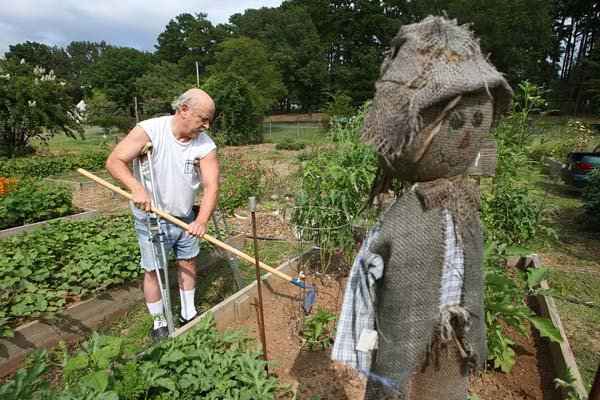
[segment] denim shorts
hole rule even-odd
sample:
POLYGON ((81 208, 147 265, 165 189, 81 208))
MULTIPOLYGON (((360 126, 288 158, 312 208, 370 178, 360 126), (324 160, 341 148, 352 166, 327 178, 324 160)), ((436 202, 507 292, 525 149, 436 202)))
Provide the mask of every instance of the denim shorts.
MULTIPOLYGON (((193 236, 185 237, 186 230, 164 219, 160 218, 160 227, 163 234, 154 238, 163 241, 167 255, 172 248, 175 259, 191 259, 195 257, 199 254, 199 239, 193 236)), ((153 271, 155 266, 153 259, 152 246, 154 246, 155 252, 160 261, 160 244, 154 240, 155 244, 151 240, 146 219, 148 214, 152 217, 151 222, 154 227, 155 223, 154 215, 136 209, 133 210, 135 221, 135 228, 138 235, 138 239, 141 256, 141 267, 147 271, 153 271)), ((177 218, 184 222, 190 224, 195 218, 193 211, 189 216, 182 218, 177 218)))

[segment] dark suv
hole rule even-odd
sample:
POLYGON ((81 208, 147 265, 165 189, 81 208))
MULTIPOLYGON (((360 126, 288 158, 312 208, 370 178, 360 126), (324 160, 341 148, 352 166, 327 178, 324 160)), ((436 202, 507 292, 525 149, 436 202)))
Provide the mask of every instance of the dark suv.
POLYGON ((561 171, 561 179, 566 183, 581 188, 585 186, 590 173, 595 169, 600 169, 600 146, 598 146, 591 152, 573 152, 568 154, 564 166, 561 171))

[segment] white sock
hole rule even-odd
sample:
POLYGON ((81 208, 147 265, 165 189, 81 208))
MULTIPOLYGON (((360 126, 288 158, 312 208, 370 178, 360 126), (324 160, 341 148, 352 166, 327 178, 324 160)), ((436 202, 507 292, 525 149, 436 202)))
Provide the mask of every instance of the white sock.
POLYGON ((154 320, 154 329, 158 329, 158 328, 167 326, 166 317, 165 319, 163 301, 162 299, 152 303, 147 303, 147 307, 150 313, 154 320))
POLYGON ((189 290, 184 290, 180 289, 181 309, 181 315, 184 319, 188 320, 195 316, 197 312, 194 302, 195 293, 195 289, 189 290))

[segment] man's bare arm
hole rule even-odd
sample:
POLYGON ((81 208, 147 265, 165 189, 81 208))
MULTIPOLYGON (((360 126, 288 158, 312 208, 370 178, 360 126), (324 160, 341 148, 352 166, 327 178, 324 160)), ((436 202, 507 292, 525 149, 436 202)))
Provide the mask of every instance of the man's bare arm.
POLYGON ((144 211, 150 211, 151 204, 151 200, 148 194, 141 184, 135 179, 128 167, 129 163, 140 154, 142 149, 146 143, 150 141, 149 137, 141 127, 136 125, 129 133, 114 149, 108 158, 106 164, 106 168, 113 177, 127 187, 130 191, 132 195, 132 202, 140 209, 144 211))

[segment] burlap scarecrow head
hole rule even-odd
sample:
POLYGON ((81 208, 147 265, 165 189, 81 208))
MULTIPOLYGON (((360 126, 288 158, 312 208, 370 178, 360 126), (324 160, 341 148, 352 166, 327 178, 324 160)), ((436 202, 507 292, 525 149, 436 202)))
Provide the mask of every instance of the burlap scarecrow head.
POLYGON ((489 130, 494 117, 505 111, 511 101, 512 91, 503 76, 482 55, 478 43, 466 26, 458 26, 456 22, 442 17, 429 16, 420 23, 403 26, 393 41, 389 52, 381 67, 380 77, 376 83, 376 92, 373 103, 360 130, 360 138, 378 151, 380 162, 387 176, 413 181, 426 181, 464 174, 473 163, 489 130))

